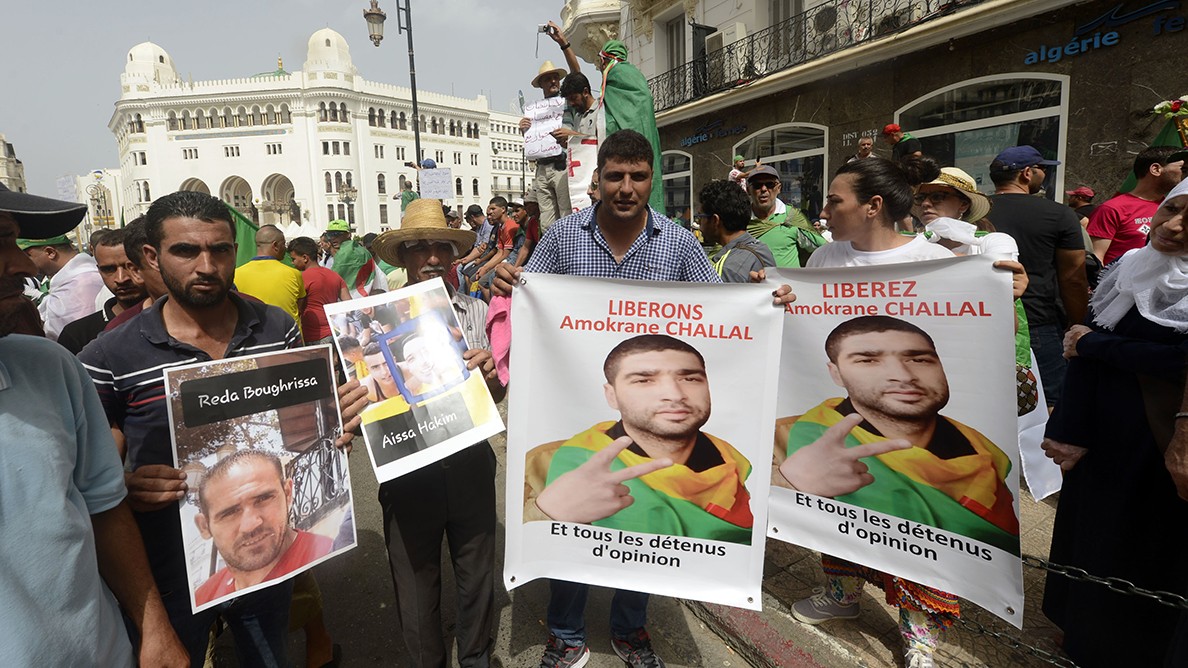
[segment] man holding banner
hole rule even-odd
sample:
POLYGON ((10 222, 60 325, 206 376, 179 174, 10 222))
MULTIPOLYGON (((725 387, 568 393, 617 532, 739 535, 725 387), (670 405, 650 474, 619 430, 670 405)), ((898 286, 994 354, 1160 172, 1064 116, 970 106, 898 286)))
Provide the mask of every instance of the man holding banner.
POLYGON ((848 397, 829 399, 800 416, 777 420, 776 450, 780 473, 796 490, 837 500, 950 531, 1018 555, 1019 522, 1013 508, 1013 496, 1004 481, 1012 466, 1008 455, 976 430, 938 413, 949 402, 949 385, 931 336, 912 323, 887 316, 863 316, 841 323, 825 340, 829 372, 835 383, 846 389, 848 397))
MULTIPOLYGON (((452 455, 380 484, 379 500, 383 511, 385 534, 402 635, 416 666, 446 666, 448 654, 441 632, 441 548, 444 536, 448 541, 458 596, 457 661, 461 666, 484 666, 489 664, 494 620, 494 556, 497 521, 495 487, 496 459, 488 441, 483 440, 452 455)), ((475 244, 475 232, 449 228, 437 200, 421 200, 430 204, 412 206, 400 229, 382 233, 372 245, 380 259, 407 270, 409 285, 444 277, 458 255, 475 244)), ((488 306, 445 283, 468 346, 463 356, 469 370, 480 370, 496 402, 502 398, 503 388, 496 379, 484 327, 488 306)), ((438 368, 449 367, 441 357, 454 354, 437 344, 418 345, 419 337, 409 337, 401 347, 401 359, 413 375, 425 380, 440 379, 438 368)), ((377 347, 365 353, 374 373, 386 378, 386 394, 396 389, 391 373, 377 347)))
MULTIPOLYGON (((554 232, 544 237, 524 269, 528 272, 642 280, 722 283, 695 237, 647 205, 653 189, 653 147, 643 135, 633 130, 622 130, 608 136, 598 148, 599 202, 558 222, 554 232)), ((575 668, 589 661, 584 615, 589 585, 551 579, 547 623, 550 632, 540 668, 575 668)), ((630 667, 661 666, 665 665, 656 655, 645 627, 649 594, 617 590, 611 604, 612 648, 630 667)), ((522 271, 505 264, 498 266, 492 288, 495 295, 508 298, 522 271)), ((793 300, 788 287, 777 290, 777 304, 793 300)))
MULTIPOLYGON (((144 261, 160 274, 168 293, 129 322, 94 340, 78 355, 94 381, 110 424, 123 432, 127 441, 126 481, 129 497, 170 621, 189 654, 191 665, 200 665, 204 659, 210 626, 221 615, 235 634, 238 654, 253 665, 285 664, 287 623, 292 584, 290 580, 237 598, 233 604, 221 604, 194 614, 191 605, 178 501, 187 495, 186 473, 174 467, 168 403, 165 399, 164 369, 186 363, 244 356, 300 346, 297 323, 281 309, 241 298, 231 290, 236 260, 235 228, 229 209, 221 200, 202 193, 181 191, 156 199, 146 214, 144 261)), ((338 388, 344 432, 335 445, 347 447, 359 425, 358 413, 366 404, 365 391, 354 381, 338 388)))
POLYGON ((635 336, 618 344, 608 355, 602 368, 607 381, 604 391, 608 404, 622 416, 619 422, 602 422, 568 440, 541 445, 528 453, 524 520, 559 520, 625 530, 750 544, 753 522, 745 481, 751 471, 750 461, 727 442, 700 431, 710 418, 710 390, 703 356, 690 344, 665 334, 635 336))

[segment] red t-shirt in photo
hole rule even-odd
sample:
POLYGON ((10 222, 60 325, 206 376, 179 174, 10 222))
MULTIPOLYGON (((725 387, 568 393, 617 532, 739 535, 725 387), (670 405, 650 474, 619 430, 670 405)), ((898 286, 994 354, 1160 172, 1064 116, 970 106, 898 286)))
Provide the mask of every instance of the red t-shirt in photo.
POLYGON ((1086 230, 1091 237, 1112 240, 1104 257, 1104 263, 1109 264, 1127 251, 1145 246, 1153 217, 1161 202, 1142 199, 1129 193, 1124 193, 1102 203, 1091 215, 1086 230))
POLYGON ((512 250, 515 246, 515 240, 520 228, 518 224, 510 217, 505 217, 501 225, 498 235, 497 247, 501 250, 512 250))
POLYGON ((304 338, 307 343, 320 340, 332 334, 326 315, 323 309, 324 305, 338 302, 341 289, 347 287, 345 281, 338 273, 320 266, 310 264, 302 274, 302 278, 307 295, 306 307, 301 314, 301 324, 304 338))
MULTIPOLYGON (((281 557, 265 578, 265 582, 280 578, 329 554, 333 547, 333 540, 328 537, 303 531, 298 531, 294 541, 281 557)), ((236 592, 235 580, 228 568, 224 567, 215 573, 195 591, 195 603, 201 605, 236 592)))

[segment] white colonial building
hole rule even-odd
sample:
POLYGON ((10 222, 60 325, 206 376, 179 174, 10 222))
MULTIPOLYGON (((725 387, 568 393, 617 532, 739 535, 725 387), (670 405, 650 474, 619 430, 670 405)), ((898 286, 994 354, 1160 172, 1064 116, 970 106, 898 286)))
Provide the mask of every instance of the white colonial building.
POLYGON ((4 134, 0 132, 0 180, 8 189, 18 192, 26 192, 26 185, 23 165, 16 155, 15 147, 7 141, 4 134))
MULTIPOLYGON (((122 93, 109 125, 118 143, 126 219, 142 214, 154 198, 180 189, 214 194, 262 224, 299 225, 319 232, 331 218, 350 220, 359 234, 399 227, 399 195, 404 180, 415 178, 415 171, 404 163, 419 161, 414 154, 413 116, 410 89, 363 79, 352 63, 348 45, 342 35, 326 27, 311 35, 302 71, 287 73, 278 59, 277 70, 243 78, 193 82, 182 81, 169 54, 155 43, 145 42, 132 48, 121 77, 122 93)), ((473 203, 485 207, 494 187, 506 197, 511 169, 495 170, 495 146, 512 145, 520 136, 491 132, 491 123, 515 126, 509 115, 490 112, 486 97, 463 98, 418 90, 422 156, 453 172, 456 199, 446 203, 461 210, 473 203)), ((512 184, 519 196, 519 165, 516 161, 512 184)), ((500 156, 520 155, 518 145, 500 156)))

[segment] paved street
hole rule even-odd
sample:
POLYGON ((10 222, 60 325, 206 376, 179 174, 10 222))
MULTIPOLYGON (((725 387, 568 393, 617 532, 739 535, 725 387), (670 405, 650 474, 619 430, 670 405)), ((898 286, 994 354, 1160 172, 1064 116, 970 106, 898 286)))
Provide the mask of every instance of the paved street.
MULTIPOLYGON (((323 594, 327 624, 335 640, 343 649, 343 666, 407 666, 411 664, 397 632, 393 590, 386 559, 376 481, 360 438, 350 461, 359 547, 314 569, 323 594)), ((547 581, 531 582, 509 593, 502 588, 502 527, 497 551, 496 602, 499 612, 495 652, 496 661, 507 667, 527 668, 538 665, 547 633, 544 622, 548 590, 547 581)), ((649 608, 649 628, 659 655, 672 667, 726 667, 747 665, 718 637, 676 600, 657 596, 649 608)), ((587 616, 593 668, 609 668, 622 665, 610 648, 608 627, 610 590, 596 589, 592 592, 587 616)), ((451 596, 452 582, 448 565, 443 568, 445 598, 442 602, 444 633, 452 636, 455 606, 451 596)), ((218 668, 238 666, 228 633, 217 641, 216 656, 218 668)), ((500 516, 503 508, 504 439, 502 435, 491 440, 501 462, 498 483, 500 516)), ((300 633, 291 634, 290 656, 295 666, 304 666, 304 643, 300 633)), ((506 402, 500 404, 500 411, 506 414, 506 402)))

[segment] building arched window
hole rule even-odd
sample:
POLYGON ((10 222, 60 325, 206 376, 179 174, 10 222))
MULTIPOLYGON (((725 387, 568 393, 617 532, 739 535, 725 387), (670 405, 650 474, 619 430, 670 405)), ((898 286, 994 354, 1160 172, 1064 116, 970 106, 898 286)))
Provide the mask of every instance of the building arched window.
POLYGON ((332 176, 330 172, 325 172, 325 192, 330 193, 334 192, 333 181, 332 176))
POLYGON ((331 40, 327 38, 326 40, 325 38, 325 46, 327 47, 332 47, 331 40))
POLYGON ((405 185, 408 181, 405 176, 401 175, 398 178, 398 185, 401 192, 405 189, 405 185))
POLYGON ((181 126, 183 130, 189 130, 193 129, 193 120, 190 114, 190 110, 183 110, 181 120, 181 126))
POLYGON ((377 174, 377 192, 382 195, 386 193, 386 178, 384 174, 377 174))
POLYGON ((479 189, 479 180, 476 178, 472 180, 472 188, 473 196, 477 197, 480 194, 479 189))
POLYGON ((247 112, 245 108, 242 106, 238 108, 237 113, 236 127, 246 127, 248 124, 248 117, 247 112))
POLYGON ((348 123, 350 120, 349 110, 347 104, 344 102, 339 104, 340 110, 340 122, 348 123))
POLYGON ((329 120, 327 106, 325 102, 319 102, 319 122, 325 122, 329 120))
POLYGON ((461 197, 463 194, 463 182, 461 178, 455 178, 455 188, 456 196, 461 197))
POLYGON ((329 106, 329 120, 336 123, 339 119, 338 114, 338 106, 336 102, 331 102, 329 106))
POLYGON ((420 115, 419 120, 419 132, 426 132, 426 118, 424 115, 420 115))
POLYGON ((278 123, 278 118, 274 106, 270 104, 266 106, 264 113, 264 123, 273 125, 278 123))
POLYGON ((257 126, 262 125, 261 111, 259 105, 253 106, 250 119, 250 124, 253 126, 257 126))
POLYGON ((289 107, 287 104, 282 104, 280 108, 280 122, 284 124, 291 124, 291 115, 289 107))
POLYGON ((144 123, 141 114, 137 113, 135 116, 133 132, 138 133, 144 133, 144 123))
POLYGON ((811 220, 817 220, 823 203, 825 186, 827 131, 826 126, 804 123, 786 123, 767 127, 750 135, 734 145, 733 153, 745 156, 748 162, 761 157, 763 164, 771 166, 781 174, 781 191, 778 197, 787 205, 800 210, 811 220))
POLYGON ((151 202, 150 188, 149 184, 146 180, 143 184, 144 198, 144 202, 151 202))
MULTIPOLYGON (((407 121, 406 116, 404 112, 399 113, 398 121, 399 125, 398 126, 400 130, 407 130, 407 121)), ((392 127, 395 128, 397 127, 397 118, 396 113, 394 110, 392 113, 392 127)))
MULTIPOLYGON (((970 174, 983 192, 993 192, 994 187, 989 178, 989 164, 1003 147, 1018 145, 1034 146, 1047 159, 1063 160, 1065 156, 1068 110, 1068 75, 1028 72, 1002 74, 965 80, 931 92, 901 107, 895 114, 895 121, 920 140, 925 154, 937 160, 939 164, 956 166, 970 174)), ((1044 190, 1049 198, 1056 198, 1064 189, 1064 175, 1059 165, 1045 169, 1044 190)))
POLYGON ((178 131, 178 120, 175 111, 169 110, 167 117, 167 129, 170 131, 178 131))
POLYGON ((220 127, 221 121, 218 110, 215 108, 211 108, 207 110, 208 128, 214 129, 220 127))
POLYGON ((348 171, 345 175, 345 182, 346 186, 351 187, 352 187, 352 173, 348 171))
POLYGON ((335 184, 335 192, 341 191, 343 183, 342 178, 342 172, 335 172, 335 178, 334 176, 335 184))
POLYGON ((690 154, 680 151, 666 151, 661 154, 662 166, 662 180, 665 206, 664 213, 670 218, 674 219, 678 216, 685 220, 692 220, 686 215, 686 210, 692 207, 692 160, 690 154))
MULTIPOLYGON (((376 111, 374 107, 370 107, 368 111, 368 126, 374 127, 377 125, 376 120, 376 111)), ((381 114, 382 116, 382 109, 381 114)))
POLYGON ((222 122, 222 127, 234 127, 235 124, 232 111, 230 107, 225 107, 223 111, 222 122))

